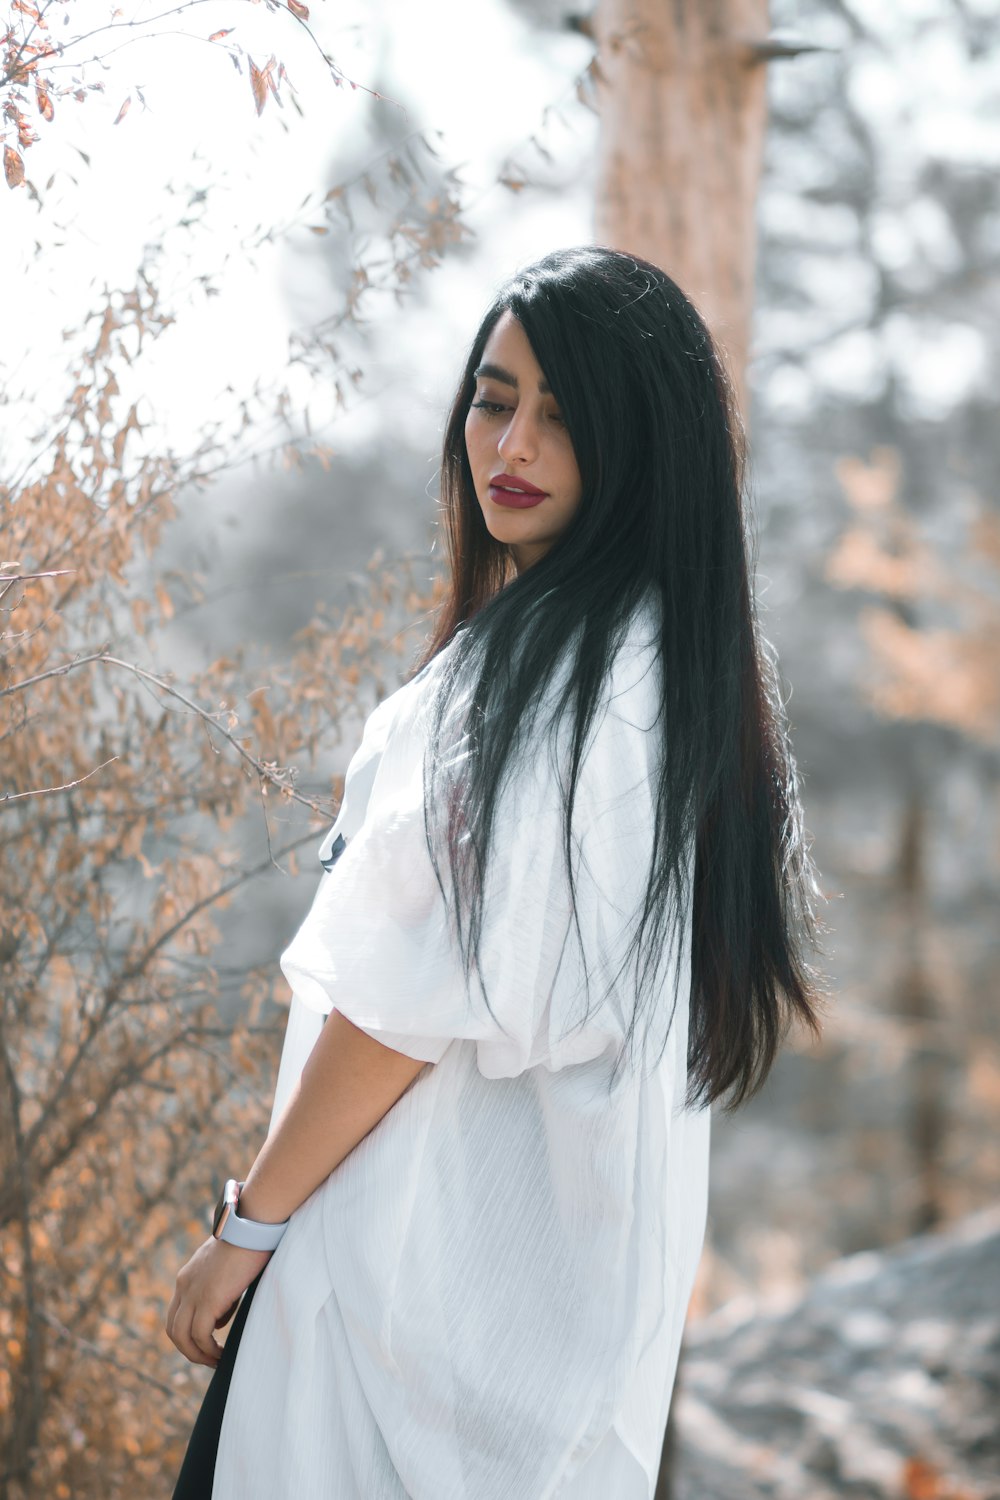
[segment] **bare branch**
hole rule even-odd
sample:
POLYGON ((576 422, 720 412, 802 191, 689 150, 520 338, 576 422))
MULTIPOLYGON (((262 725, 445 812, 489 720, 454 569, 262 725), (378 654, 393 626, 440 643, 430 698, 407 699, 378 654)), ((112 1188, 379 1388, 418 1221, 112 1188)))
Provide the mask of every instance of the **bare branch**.
POLYGON ((178 1392, 149 1374, 142 1366, 122 1360, 66 1327, 55 1315, 45 1309, 41 1309, 38 1314, 41 1320, 62 1338, 71 1342, 78 1348, 87 1354, 124 1372, 135 1375, 144 1383, 150 1386, 173 1401, 177 1400, 178 1392))
POLYGON ((757 64, 779 59, 787 59, 814 52, 836 52, 842 49, 825 44, 813 42, 803 37, 790 34, 782 34, 775 32, 764 38, 755 40, 745 39, 741 41, 737 38, 737 45, 742 47, 749 64, 757 64))
POLYGON ((43 1406, 42 1382, 44 1355, 39 1336, 39 1309, 31 1228, 32 1206, 32 1184, 29 1172, 30 1147, 22 1128, 20 1087, 7 1039, 6 1008, 0 1000, 0 1053, 2 1057, 2 1085, 5 1102, 4 1136, 13 1144, 14 1159, 9 1175, 13 1180, 8 1190, 12 1203, 12 1217, 16 1216, 21 1240, 22 1277, 25 1324, 25 1353, 23 1370, 15 1386, 12 1419, 14 1441, 10 1451, 10 1472, 19 1476, 28 1472, 31 1450, 37 1440, 43 1406))
MULTIPOLYGON (((59 1114, 78 1073, 96 1038, 111 1020, 125 985, 142 974, 153 957, 199 913, 273 866, 273 857, 269 857, 248 871, 244 871, 194 904, 168 929, 127 966, 106 989, 100 1010, 88 1018, 87 1030, 61 1074, 57 1086, 24 1139, 25 1153, 30 1155, 51 1123, 59 1114)), ((36 1162, 35 1169, 40 1183, 78 1147, 99 1121, 110 1100, 137 1080, 143 1070, 172 1049, 204 1031, 189 1022, 172 1034, 170 1041, 146 1057, 137 1073, 135 1064, 114 1074, 97 1107, 68 1135, 60 1150, 42 1165, 36 1162)), ((315 840, 315 832, 310 832, 283 846, 278 852, 279 859, 315 840)), ((5 1183, 2 1198, 9 1201, 11 1188, 5 1183)), ((0 1223, 5 1218, 0 1209, 0 1223)))
POLYGON ((294 800, 325 816, 329 813, 325 803, 302 795, 295 790, 287 776, 272 769, 251 754, 231 732, 219 722, 218 718, 161 678, 136 665, 100 652, 94 659, 122 668, 133 673, 136 677, 177 700, 192 712, 198 715, 207 725, 216 730, 230 743, 244 761, 255 770, 262 779, 269 782, 294 800))
POLYGON ((0 698, 6 697, 22 691, 48 679, 66 674, 88 663, 102 659, 103 655, 103 649, 64 663, 57 667, 52 668, 16 683, 0 688, 0 698))
POLYGON ((29 797, 52 795, 69 790, 83 783, 102 769, 119 759, 119 755, 114 755, 80 777, 74 780, 55 787, 38 788, 18 793, 5 793, 0 796, 0 805, 29 797))
POLYGON ((31 573, 19 573, 11 575, 0 575, 0 584, 5 585, 0 591, 0 601, 4 598, 8 590, 14 583, 48 577, 55 577, 76 571, 72 569, 63 569, 31 573))
MULTIPOLYGON (((216 903, 258 875, 273 867, 275 860, 269 845, 267 859, 251 869, 243 872, 193 904, 176 922, 147 947, 143 954, 124 969, 119 977, 118 986, 142 973, 153 956, 199 913, 216 903)), ((282 847, 277 853, 280 858, 300 847, 315 840, 315 832, 310 832, 282 847)))

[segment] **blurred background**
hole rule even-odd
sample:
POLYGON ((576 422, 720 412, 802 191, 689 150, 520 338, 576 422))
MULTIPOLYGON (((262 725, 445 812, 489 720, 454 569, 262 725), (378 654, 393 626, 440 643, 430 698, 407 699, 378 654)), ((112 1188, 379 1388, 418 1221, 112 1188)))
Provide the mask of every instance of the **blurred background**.
POLYGON ((2 1150, 0 1192, 0 1496, 168 1495, 207 1375, 179 1364, 161 1329, 169 1292, 236 1150, 255 1151, 267 1119, 288 994, 276 963, 313 897, 319 847, 366 713, 411 667, 440 587, 436 470, 446 415, 478 320, 501 279, 551 248, 598 241, 654 259, 690 294, 723 345, 744 405, 761 625, 778 658, 824 902, 830 1006, 822 1045, 793 1035, 761 1096, 732 1117, 715 1114, 708 1227, 657 1496, 903 1496, 939 1500, 1000 1495, 1000 1022, 996 1005, 1000 699, 997 335, 1000 321, 1000 34, 993 0, 805 0, 805 4, 602 2, 592 11, 543 0, 375 0, 333 7, 213 0, 195 9, 14 0, 5 46, 0 473, 2 1150))

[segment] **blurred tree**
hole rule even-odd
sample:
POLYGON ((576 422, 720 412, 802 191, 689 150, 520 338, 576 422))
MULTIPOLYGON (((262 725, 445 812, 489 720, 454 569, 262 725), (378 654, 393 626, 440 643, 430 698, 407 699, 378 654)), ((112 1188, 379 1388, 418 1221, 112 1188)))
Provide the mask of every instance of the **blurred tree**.
POLYGON ((636 253, 666 267, 697 305, 728 359, 742 410, 746 411, 745 370, 749 347, 756 253, 756 211, 767 115, 765 62, 823 49, 808 40, 768 34, 768 0, 685 0, 668 8, 657 0, 600 0, 587 24, 598 48, 601 74, 599 149, 594 231, 597 241, 636 253))
MULTIPOLYGON (((891 721, 946 728, 957 752, 965 745, 991 765, 994 780, 1000 765, 1000 522, 979 496, 967 491, 963 515, 947 555, 934 546, 918 516, 903 503, 904 463, 898 450, 881 446, 868 463, 845 458, 837 469, 852 516, 826 562, 826 576, 835 586, 860 595, 859 624, 870 653, 858 687, 877 714, 891 721)), ((934 769, 926 748, 910 736, 899 809, 897 884, 895 1001, 908 1055, 909 1097, 903 1132, 912 1149, 914 1190, 909 1219, 913 1234, 933 1228, 947 1217, 945 1149, 948 1135, 946 1072, 961 1064, 974 1035, 949 1026, 939 1004, 928 942, 935 922, 930 902, 928 826, 934 769)))
POLYGON ((331 821, 338 792, 302 792, 293 758, 315 760, 365 687, 385 692, 382 670, 407 644, 402 626, 430 605, 399 570, 373 569, 353 608, 333 624, 317 616, 284 671, 248 688, 241 659, 218 659, 181 691, 172 676, 139 664, 155 656, 158 628, 194 581, 158 578, 154 560, 160 532, 200 456, 127 458, 135 410, 115 421, 110 401, 130 330, 154 337, 164 322, 150 287, 115 308, 109 300, 42 473, 15 493, 1 490, 5 558, 0 572, 3 774, 0 790, 0 1364, 0 1490, 5 1496, 104 1497, 156 1491, 191 1404, 193 1383, 162 1335, 162 1307, 183 1247, 205 1230, 189 1207, 210 1197, 207 1182, 262 1132, 275 1067, 283 983, 272 967, 250 971, 235 958, 218 965, 216 914, 253 878, 285 865, 331 821), (257 806, 263 818, 268 855, 250 865, 231 837, 241 814, 257 806), (276 842, 275 830, 295 804, 310 813, 311 827, 276 842), (221 1022, 218 1001, 228 989, 242 997, 237 1020, 221 1022), (135 587, 135 562, 152 559, 153 593, 135 587))
MULTIPOLYGON (((1000 92, 1000 52, 994 18, 981 5, 892 9, 817 0, 796 12, 796 22, 840 44, 837 52, 776 73, 760 216, 762 243, 754 378, 767 583, 784 628, 783 659, 796 690, 797 742, 807 763, 812 825, 825 844, 824 866, 847 894, 838 918, 839 999, 819 1064, 777 1075, 770 1118, 754 1120, 761 1156, 789 1142, 784 1174, 759 1174, 767 1212, 811 1270, 837 1251, 890 1245, 917 1228, 952 1220, 995 1197, 999 1171, 1000 1041, 996 1011, 998 603, 995 383, 998 143, 980 131, 1000 92), (809 1232, 800 1234, 802 1193, 811 1203, 809 1232)), ((730 1208, 717 1200, 731 1259, 749 1270, 740 1189, 730 1208)))
POLYGON ((838 997, 821 1049, 786 1049, 760 1102, 715 1130, 706 1304, 797 1289, 838 1254, 891 1245, 936 1214, 949 1222, 995 1198, 1000 1174, 1000 1029, 996 1010, 997 756, 986 727, 995 709, 996 528, 998 429, 995 420, 997 141, 980 129, 1000 94, 996 22, 982 5, 903 8, 774 0, 773 10, 831 46, 795 67, 770 69, 769 125, 758 213, 760 242, 751 366, 761 606, 789 683, 795 740, 823 870, 838 898, 834 954, 838 997), (898 601, 892 573, 910 581, 898 601))

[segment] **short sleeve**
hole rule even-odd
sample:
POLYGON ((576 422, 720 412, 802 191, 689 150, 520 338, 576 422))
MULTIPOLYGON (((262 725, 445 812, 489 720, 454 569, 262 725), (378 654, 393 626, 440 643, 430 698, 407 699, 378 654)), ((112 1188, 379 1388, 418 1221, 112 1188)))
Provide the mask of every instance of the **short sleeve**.
POLYGON ((323 878, 307 917, 280 961, 297 998, 316 1011, 335 1009, 382 1043, 424 1062, 438 1063, 453 1040, 476 1043, 478 1068, 487 1077, 511 1077, 536 1064, 555 1069, 620 1048, 634 1001, 627 980, 616 974, 637 917, 651 857, 659 695, 655 675, 658 664, 648 652, 620 651, 581 766, 573 822, 573 851, 579 931, 573 921, 563 842, 559 737, 510 778, 502 794, 484 895, 480 985, 475 976, 467 987, 445 900, 430 858, 425 831, 422 715, 399 715, 379 760, 362 823, 323 878))
POLYGON ((419 673, 416 678, 380 701, 365 721, 361 742, 351 759, 346 770, 343 796, 336 819, 324 838, 318 850, 319 860, 325 871, 331 869, 342 841, 350 838, 363 823, 374 782, 394 720, 420 677, 419 673))

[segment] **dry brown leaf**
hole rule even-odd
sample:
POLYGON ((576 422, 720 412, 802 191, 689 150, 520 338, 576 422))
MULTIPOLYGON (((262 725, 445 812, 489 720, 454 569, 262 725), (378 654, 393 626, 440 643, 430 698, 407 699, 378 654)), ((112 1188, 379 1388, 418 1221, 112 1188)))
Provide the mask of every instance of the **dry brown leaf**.
POLYGON ((24 183, 24 166, 22 157, 14 147, 4 146, 4 171, 8 187, 13 188, 24 183))
POLYGON ((36 98, 39 111, 47 121, 52 121, 54 112, 52 102, 46 86, 41 80, 36 79, 36 98))
POLYGON ((872 513, 887 510, 899 496, 903 473, 902 459, 899 449, 887 444, 878 444, 871 450, 870 462, 854 454, 841 456, 835 464, 835 473, 847 501, 856 511, 872 513))
POLYGON ((250 70, 250 78, 253 95, 258 116, 261 114, 267 97, 268 87, 267 79, 263 71, 257 68, 252 59, 248 58, 250 70))
POLYGON ((277 84, 272 71, 276 63, 276 58, 272 55, 263 72, 272 93, 279 104, 281 104, 277 84))
POLYGON ((130 106, 131 100, 131 96, 127 96, 120 109, 113 123, 116 125, 123 119, 130 106))
POLYGON ((959 1488, 943 1477, 936 1467, 921 1459, 911 1458, 904 1465, 903 1477, 904 1493, 907 1500, 976 1500, 965 1488, 959 1488))
POLYGON ((226 28, 215 31, 207 38, 210 43, 221 39, 229 35, 236 28, 226 28))
POLYGON ((920 1459, 909 1459, 905 1464, 903 1477, 904 1489, 907 1500, 936 1500, 940 1493, 937 1471, 920 1459))
POLYGON ((162 618, 166 620, 172 619, 174 612, 174 608, 172 600, 165 587, 161 584, 157 584, 155 590, 156 596, 160 607, 162 618))
POLYGON ((308 21, 309 13, 308 7, 299 0, 287 0, 288 8, 295 16, 304 21, 308 21))
POLYGON ((37 135, 32 131, 27 118, 21 111, 16 109, 11 111, 15 117, 18 136, 18 143, 22 149, 26 149, 38 139, 37 135))

